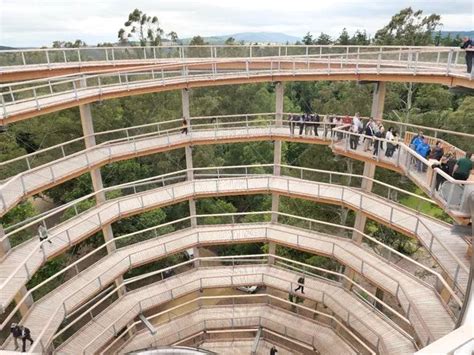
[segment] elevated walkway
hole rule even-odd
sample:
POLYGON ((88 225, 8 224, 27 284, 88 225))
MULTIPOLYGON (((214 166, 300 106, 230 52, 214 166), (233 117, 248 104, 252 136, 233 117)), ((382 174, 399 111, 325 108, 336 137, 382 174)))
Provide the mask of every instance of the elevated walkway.
MULTIPOLYGON (((360 53, 353 58, 344 58, 344 56, 330 56, 319 58, 283 57, 235 58, 222 59, 210 58, 204 62, 161 64, 121 70, 113 69, 110 73, 88 74, 48 78, 2 85, 2 104, 0 108, 0 124, 4 125, 44 114, 101 100, 148 93, 196 87, 262 82, 289 81, 346 80, 435 83, 451 86, 461 86, 474 89, 474 81, 461 66, 453 66, 451 62, 442 65, 431 63, 426 64, 408 59, 417 53, 413 52, 404 60, 383 60, 379 53, 375 59, 360 59, 367 54, 360 53)), ((439 50, 433 50, 431 54, 436 56, 439 50)), ((429 48, 423 51, 428 56, 429 48)), ((373 52, 366 56, 374 56, 373 52)))
MULTIPOLYGON (((382 289, 395 296, 407 313, 407 317, 419 333, 423 343, 429 338, 436 338, 450 330, 454 324, 452 319, 434 290, 428 285, 377 254, 366 249, 345 238, 324 235, 287 226, 269 224, 236 225, 205 227, 182 231, 118 249, 115 253, 102 259, 37 302, 24 320, 28 325, 42 328, 46 324, 53 324, 47 328, 52 331, 79 306, 129 269, 171 254, 186 250, 194 246, 200 246, 233 243, 273 242, 301 250, 330 256, 368 279, 382 289)), ((71 265, 66 269, 73 269, 76 265, 71 265)), ((430 268, 422 269, 428 273, 430 268)), ((44 287, 44 283, 36 287, 44 287)), ((36 334, 40 331, 35 328, 36 334)), ((130 237, 136 238, 137 234, 130 237)))
MULTIPOLYGON (((273 288, 286 292, 296 285, 297 274, 277 268, 268 266, 237 266, 233 267, 221 267, 205 268, 178 275, 160 282, 158 288, 154 284, 128 293, 99 314, 96 318, 78 331, 62 346, 58 348, 58 352, 75 353, 82 348, 86 353, 95 352, 103 346, 113 333, 113 324, 117 330, 126 327, 129 322, 133 320, 140 310, 144 311, 193 291, 208 287, 250 285, 264 285, 268 288, 273 288), (194 281, 199 274, 201 278, 199 282, 194 281)), ((324 303, 338 316, 343 319, 347 314, 347 309, 342 305, 351 304, 351 315, 354 319, 349 319, 348 326, 354 328, 366 342, 375 347, 380 343, 379 350, 397 352, 412 352, 414 348, 413 344, 395 329, 387 324, 367 306, 362 302, 336 286, 319 281, 315 278, 307 277, 305 284, 305 297, 311 300, 324 303), (322 299, 322 292, 329 297, 322 299)), ((305 328, 294 327, 280 318, 277 322, 291 330, 290 336, 299 332, 305 334, 305 328)), ((327 348, 320 344, 320 337, 309 337, 316 348, 327 348)), ((228 325, 233 321, 228 311, 218 317, 227 319, 228 325)), ((207 320, 212 322, 213 316, 209 314, 207 320)), ((235 318, 240 317, 234 313, 235 318)), ((304 322, 302 318, 299 324, 304 322)))
MULTIPOLYGON (((379 150, 379 154, 374 157, 371 152, 364 152, 361 143, 356 150, 349 149, 349 139, 346 131, 340 130, 340 140, 337 134, 328 137, 326 133, 331 129, 320 123, 317 136, 307 135, 303 136, 291 135, 289 129, 275 124, 275 114, 249 115, 226 117, 206 117, 193 119, 193 130, 187 135, 180 134, 180 121, 176 120, 98 133, 94 137, 102 142, 98 145, 88 149, 77 149, 78 146, 83 146, 85 138, 76 139, 23 157, 19 157, 0 164, 10 176, 0 187, 0 215, 4 214, 23 199, 71 179, 91 170, 112 162, 194 145, 217 144, 264 140, 278 140, 330 145, 334 152, 359 160, 372 162, 380 166, 400 172, 408 176, 454 218, 461 221, 471 219, 466 197, 474 188, 474 174, 468 182, 457 181, 438 170, 433 171, 431 163, 420 157, 403 142, 399 142, 399 148, 393 157, 385 157, 385 150, 379 150), (436 179, 446 180, 442 190, 436 190, 436 179), (427 170, 418 172, 414 167, 418 160, 427 170), (49 155, 57 160, 40 163, 49 155), (65 152, 73 150, 68 156, 65 152), (219 124, 218 119, 225 120, 219 124), (124 137, 117 139, 117 135, 124 137)), ((464 155, 463 151, 456 149, 458 156, 464 155)))
MULTIPOLYGON (((157 181, 149 180, 151 189, 134 195, 133 189, 127 188, 132 194, 111 200, 90 209, 50 229, 49 233, 52 244, 45 242, 39 244, 35 237, 10 250, 0 264, 0 275, 3 282, 0 294, 0 298, 4 307, 8 305, 16 293, 46 260, 60 254, 65 250, 96 232, 103 226, 125 217, 140 213, 155 208, 193 198, 239 194, 278 193, 283 195, 339 205, 363 212, 369 217, 391 227, 418 238, 438 262, 449 280, 453 280, 455 290, 463 295, 467 284, 470 260, 466 254, 467 244, 464 240, 450 231, 450 226, 432 218, 420 214, 412 210, 371 194, 364 193, 360 189, 305 180, 286 176, 250 175, 241 177, 196 180, 182 182, 159 188, 155 188, 157 181)), ((11 233, 5 236, 2 241, 11 237, 11 233)), ((161 183, 161 177, 156 180, 161 183)))
POLYGON ((228 46, 224 45, 184 46, 172 46, 96 47, 27 49, 13 50, 5 50, 0 53, 0 82, 15 81, 56 76, 69 74, 96 73, 107 71, 128 69, 155 64, 190 63, 205 62, 211 60, 225 61, 231 59, 256 60, 264 58, 280 58, 284 60, 300 59, 309 60, 319 60, 327 66, 327 63, 362 66, 368 63, 378 65, 406 66, 414 69, 424 67, 452 72, 464 69, 463 51, 456 47, 377 46, 305 45, 248 45, 228 46))
MULTIPOLYGON (((218 306, 205 306, 196 311, 187 313, 157 327, 157 333, 155 337, 146 331, 141 331, 133 336, 118 352, 122 354, 138 349, 155 347, 177 342, 205 331, 212 330, 252 329, 254 333, 260 327, 274 331, 286 338, 294 339, 306 345, 311 338, 310 345, 316 347, 320 353, 337 355, 344 354, 357 354, 355 350, 346 344, 342 338, 330 328, 300 315, 272 306, 264 305, 250 305, 218 306)), ((246 341, 244 346, 240 341, 234 342, 225 339, 214 339, 214 345, 211 339, 198 347, 219 353, 233 353, 251 354, 254 340, 246 341)), ((272 345, 268 345, 264 339, 259 339, 258 349, 262 352, 265 348, 267 355, 272 345)), ((278 346, 279 354, 281 346, 278 346)))

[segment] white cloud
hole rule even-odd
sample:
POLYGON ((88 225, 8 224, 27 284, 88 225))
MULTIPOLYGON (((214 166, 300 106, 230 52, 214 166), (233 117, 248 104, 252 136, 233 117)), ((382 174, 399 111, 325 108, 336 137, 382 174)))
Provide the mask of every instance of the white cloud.
POLYGON ((70 40, 81 39, 90 44, 107 41, 115 41, 117 32, 133 8, 138 8, 150 14, 158 16, 162 26, 166 32, 173 30, 181 37, 188 37, 199 34, 204 36, 229 34, 246 31, 269 31, 282 32, 301 37, 308 31, 316 35, 322 31, 336 37, 345 26, 351 33, 357 29, 364 29, 373 34, 379 28, 388 23, 390 17, 402 8, 409 6, 424 10, 425 15, 434 12, 441 15, 445 30, 469 30, 473 28, 473 3, 469 0, 419 0, 415 1, 401 0, 396 2, 377 0, 346 0, 318 1, 298 0, 285 1, 267 0, 241 0, 237 1, 205 0, 192 1, 188 0, 136 0, 132 2, 124 0, 0 0, 0 44, 14 46, 32 46, 49 45, 55 40, 70 40))

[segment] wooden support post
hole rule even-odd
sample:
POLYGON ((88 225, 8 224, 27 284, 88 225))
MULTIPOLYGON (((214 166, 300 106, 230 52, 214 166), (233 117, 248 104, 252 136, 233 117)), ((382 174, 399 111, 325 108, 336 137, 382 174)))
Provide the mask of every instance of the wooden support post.
MULTIPOLYGON (((6 239, 0 243, 0 258, 4 257, 8 252, 11 248, 10 243, 8 238, 6 239)), ((3 238, 5 235, 5 233, 2 225, 0 223, 0 238, 3 238)))
MULTIPOLYGON (((80 116, 85 142, 86 149, 95 146, 96 142, 94 134, 93 121, 90 104, 85 104, 83 105, 79 105, 80 116)), ((104 192, 97 192, 103 189, 103 183, 100 169, 98 168, 90 171, 94 192, 96 192, 96 204, 98 205, 103 203, 107 200, 104 192)), ((107 250, 110 255, 116 248, 114 240, 114 236, 112 228, 110 224, 102 225, 102 230, 105 242, 113 241, 107 245, 107 250)), ((80 80, 80 86, 85 86, 85 82, 80 80)))
MULTIPOLYGON (((190 115, 190 109, 189 90, 184 88, 181 92, 182 96, 182 110, 183 118, 185 118, 188 123, 188 134, 191 134, 192 131, 190 115)), ((192 147, 188 145, 185 148, 186 165, 187 173, 187 180, 192 181, 194 176, 193 172, 193 168, 192 147)), ((192 197, 189 201, 189 208, 191 219, 190 219, 192 228, 197 226, 196 214, 196 205, 195 201, 192 197)))
MULTIPOLYGON (((20 305, 19 310, 21 316, 24 317, 27 313, 33 304, 35 302, 30 294, 21 305, 20 305)), ((21 301, 23 298, 27 293, 28 292, 25 286, 22 286, 15 296, 14 300, 16 304, 20 304, 21 301)))
MULTIPOLYGON (((277 82, 275 87, 276 101, 276 105, 275 110, 276 114, 275 119, 275 125, 278 127, 282 126, 283 122, 283 113, 284 91, 284 86, 282 82, 277 82)), ((274 170, 273 172, 274 176, 280 176, 281 172, 281 151, 282 143, 279 139, 274 142, 274 170)), ((278 222, 278 214, 273 212, 279 212, 279 194, 275 193, 272 193, 272 211, 271 222, 278 222)))

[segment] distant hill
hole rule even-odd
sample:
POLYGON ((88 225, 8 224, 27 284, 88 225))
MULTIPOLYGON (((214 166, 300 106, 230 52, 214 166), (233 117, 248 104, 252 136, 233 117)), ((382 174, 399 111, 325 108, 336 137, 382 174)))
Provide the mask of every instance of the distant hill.
MULTIPOLYGON (((222 44, 230 37, 232 37, 238 42, 242 41, 246 43, 279 43, 283 44, 288 43, 292 44, 301 39, 301 38, 289 35, 283 33, 269 32, 244 32, 242 33, 238 33, 226 35, 203 37, 205 41, 214 44, 222 44)), ((188 44, 191 40, 191 38, 182 39, 183 44, 188 44)))
POLYGON ((0 50, 7 50, 16 49, 13 47, 4 46, 0 45, 0 50))
POLYGON ((474 39, 474 30, 470 30, 472 31, 441 31, 441 35, 442 37, 446 37, 449 35, 452 37, 450 38, 454 38, 459 35, 461 38, 465 36, 466 36, 472 39, 473 37, 474 39))

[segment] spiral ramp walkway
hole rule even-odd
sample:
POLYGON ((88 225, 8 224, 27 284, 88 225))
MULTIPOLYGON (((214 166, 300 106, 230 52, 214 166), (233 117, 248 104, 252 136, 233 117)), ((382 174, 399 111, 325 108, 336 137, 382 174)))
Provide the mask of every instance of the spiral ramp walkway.
MULTIPOLYGON (((189 118, 189 98, 183 90, 183 114, 190 122, 190 134, 179 135, 179 120, 95 133, 86 106, 97 100, 192 87, 272 81, 319 80, 377 81, 372 112, 374 117, 381 118, 386 81, 413 81, 474 88, 472 75, 464 73, 458 50, 450 48, 378 47, 306 47, 302 54, 290 46, 241 48, 239 53, 211 46, 207 54, 196 56, 196 48, 166 48, 123 49, 37 50, 0 53, 1 126, 65 108, 80 106, 84 137, 1 163, 0 216, 5 214, 22 200, 86 172, 93 173, 110 162, 182 148, 191 158, 186 170, 104 189, 96 188, 94 193, 16 225, 0 234, 2 246, 0 305, 4 311, 3 330, 17 317, 31 330, 35 341, 29 352, 77 354, 82 353, 124 353, 140 349, 174 345, 200 347, 218 353, 266 353, 275 344, 281 353, 365 353, 410 354, 450 334, 463 318, 470 293, 469 241, 460 237, 453 226, 404 206, 371 190, 374 184, 399 193, 408 193, 378 181, 365 168, 362 176, 281 165, 281 143, 275 143, 275 164, 213 168, 193 168, 189 146, 263 140, 279 142, 286 141, 328 145, 334 153, 363 161, 368 170, 380 166, 406 175, 429 196, 420 200, 438 205, 459 224, 471 222, 470 197, 474 182, 459 182, 446 176, 419 157, 407 146, 413 127, 404 126, 405 136, 395 157, 375 156, 348 147, 349 137, 346 126, 335 128, 319 124, 317 136, 295 136, 287 129, 282 106, 283 84, 277 84, 276 113, 189 118), (163 234, 156 228, 114 238, 30 291, 24 287, 43 264, 98 231, 108 229, 118 219, 182 201, 189 201, 191 216, 168 224, 188 223, 186 228, 163 234), (234 223, 246 214, 220 215, 215 217, 232 218, 233 224, 197 225, 200 216, 193 214, 191 206, 200 197, 272 193, 272 210, 253 214, 271 218, 272 222, 234 223), (159 271, 123 280, 123 276, 131 269, 193 248, 197 250, 214 245, 257 242, 269 244, 269 254, 227 257, 200 257, 159 271), (354 229, 278 212, 278 195, 299 198, 351 208, 357 215, 354 229), (430 253, 437 266, 433 270, 365 235, 357 221, 369 218, 419 240, 430 253), (275 244, 332 258, 341 266, 339 272, 304 265, 275 255, 275 244), (36 300, 34 291, 75 269, 75 274, 36 300), (33 227, 40 223, 47 225, 51 243, 38 244, 33 227), (80 202, 97 198, 98 204, 85 211, 76 210, 80 202), (244 294, 235 288, 258 285, 258 294, 244 294), (76 208, 75 216, 57 223, 57 215, 76 208), (294 291, 302 274, 305 278, 304 295, 294 291), (444 191, 434 188, 439 175, 446 180, 444 191), (428 167, 424 173, 412 170, 414 161, 428 167), (314 225, 331 227, 334 233, 315 231, 314 225), (19 233, 30 235, 26 242, 16 242, 19 233), (36 158, 42 153, 54 153, 46 160, 36 158), (155 332, 146 329, 144 316, 155 332)), ((15 350, 10 336, 1 346, 6 352, 15 350)), ((465 152, 447 143, 459 157, 465 152)))

